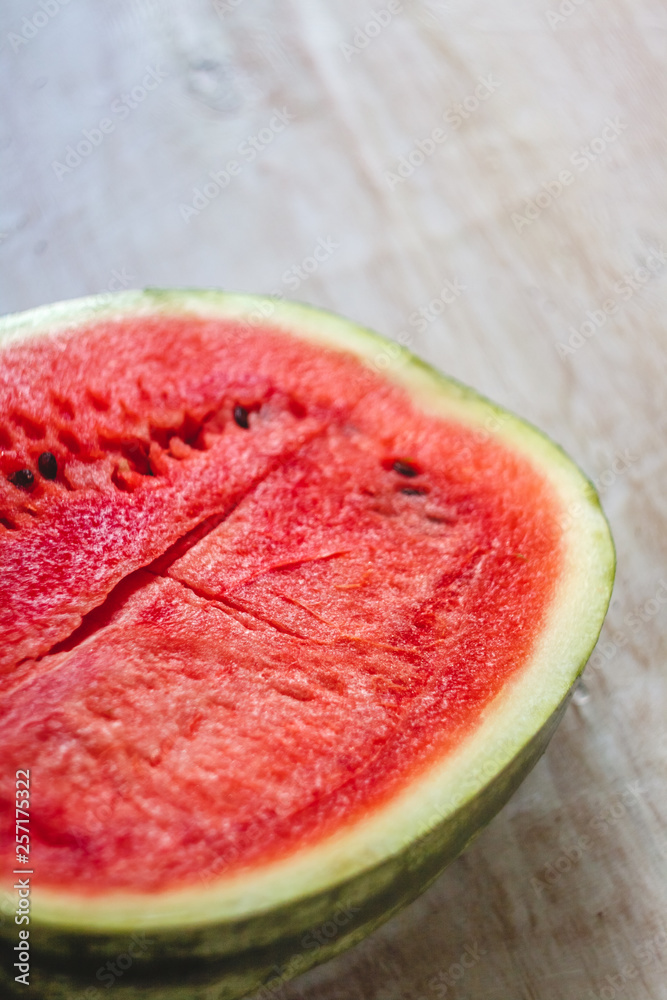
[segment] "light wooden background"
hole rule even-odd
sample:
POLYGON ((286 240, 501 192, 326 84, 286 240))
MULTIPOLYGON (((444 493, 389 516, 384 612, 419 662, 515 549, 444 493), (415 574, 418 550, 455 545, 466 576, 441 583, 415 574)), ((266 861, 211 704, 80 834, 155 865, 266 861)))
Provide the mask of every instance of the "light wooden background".
POLYGON ((667 996, 667 683, 665 674, 667 589, 666 312, 667 264, 666 103, 667 9, 655 0, 561 0, 532 0, 405 0, 381 31, 363 28, 389 0, 219 0, 87 0, 48 0, 46 20, 37 1, 3 0, 0 47, 4 94, 0 142, 1 312, 124 286, 212 286, 287 294, 340 312, 392 336, 407 332, 417 353, 531 420, 561 443, 599 484, 619 550, 617 585, 601 649, 547 754, 502 814, 421 899, 360 946, 284 988, 284 1000, 614 1000, 661 1000, 667 996), (187 222, 182 207, 232 158, 242 163, 240 172, 187 222), (53 167, 105 117, 115 126, 68 174, 53 167), (393 186, 389 174, 437 127, 446 136, 409 176, 393 186), (248 162, 238 150, 245 138, 269 127, 274 108, 294 118, 248 162), (459 292, 418 330, 412 314, 440 295, 448 280, 459 292), (296 289, 295 271, 322 240, 329 255, 296 289), (569 353, 560 348, 590 317, 595 317, 569 353), (491 81, 492 94, 474 107, 480 77, 491 81), (150 68, 160 81, 151 92, 136 90, 150 68), (459 962, 468 945, 475 962, 458 981, 459 962), (457 121, 455 105, 468 99, 469 116, 457 121), (126 92, 134 105, 127 113, 115 110, 126 92), (554 182, 565 169, 572 179, 560 191, 554 182))

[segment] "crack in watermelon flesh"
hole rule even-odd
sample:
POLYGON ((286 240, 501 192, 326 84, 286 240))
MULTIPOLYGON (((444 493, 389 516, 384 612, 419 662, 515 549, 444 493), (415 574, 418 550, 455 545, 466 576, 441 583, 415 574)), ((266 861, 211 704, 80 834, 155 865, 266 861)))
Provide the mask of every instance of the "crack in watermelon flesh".
POLYGON ((158 317, 100 323, 83 333, 63 333, 8 349, 2 355, 0 451, 0 741, 3 857, 11 865, 15 769, 31 769, 31 857, 43 883, 93 893, 117 889, 156 891, 206 880, 274 859, 336 831, 385 802, 437 757, 458 746, 502 687, 527 661, 549 606, 562 564, 554 491, 525 459, 485 433, 421 413, 404 390, 373 374, 350 355, 309 344, 278 329, 260 331, 237 321, 158 317), (47 449, 57 457, 58 474, 52 482, 37 475, 37 457, 47 449), (36 471, 33 491, 21 490, 8 479, 22 467, 36 471), (236 405, 250 413, 247 430, 233 419, 236 405))

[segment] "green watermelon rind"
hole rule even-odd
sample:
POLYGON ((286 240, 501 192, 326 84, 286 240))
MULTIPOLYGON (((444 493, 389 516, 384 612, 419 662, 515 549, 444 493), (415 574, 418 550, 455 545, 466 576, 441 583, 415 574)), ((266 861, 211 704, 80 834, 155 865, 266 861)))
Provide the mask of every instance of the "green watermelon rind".
MULTIPOLYGON (((34 970, 32 995, 50 1000, 86 995, 85 989, 105 989, 95 972, 127 950, 132 933, 142 933, 148 943, 134 961, 131 974, 115 980, 116 991, 128 1000, 150 997, 178 1000, 232 1000, 260 987, 268 979, 281 983, 355 943, 422 892, 500 809, 543 753, 597 640, 612 593, 616 556, 610 532, 593 485, 557 445, 535 428, 372 331, 320 309, 275 298, 202 290, 144 290, 62 302, 0 320, 0 348, 46 333, 85 327, 97 320, 159 314, 238 318, 256 329, 266 325, 358 356, 365 367, 403 386, 422 410, 467 422, 482 433, 524 453, 548 478, 561 498, 567 566, 536 651, 516 681, 504 689, 485 712, 478 727, 456 752, 435 765, 383 808, 318 845, 240 878, 220 878, 212 887, 160 894, 159 906, 142 896, 116 893, 100 902, 71 894, 40 891, 36 875, 32 901, 31 940, 42 961, 34 970)), ((5 917, 1 930, 4 937, 17 938, 17 927, 5 917)), ((4 987, 19 996, 20 987, 8 975, 4 987)))

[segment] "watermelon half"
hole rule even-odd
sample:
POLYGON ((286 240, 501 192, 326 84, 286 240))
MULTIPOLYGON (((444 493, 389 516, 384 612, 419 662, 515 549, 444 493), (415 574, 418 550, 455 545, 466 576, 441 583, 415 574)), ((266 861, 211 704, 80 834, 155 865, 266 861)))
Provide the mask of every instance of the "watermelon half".
POLYGON ((277 300, 216 292, 148 290, 61 303, 5 319, 0 328, 0 644, 1 874, 3 881, 3 995, 23 995, 19 957, 28 955, 30 996, 94 1000, 106 996, 229 1000, 262 988, 266 998, 293 976, 358 941, 421 892, 502 806, 544 750, 600 632, 615 575, 613 543, 593 487, 563 452, 535 429, 375 334, 321 310, 277 300), (18 771, 30 777, 17 791, 18 771))

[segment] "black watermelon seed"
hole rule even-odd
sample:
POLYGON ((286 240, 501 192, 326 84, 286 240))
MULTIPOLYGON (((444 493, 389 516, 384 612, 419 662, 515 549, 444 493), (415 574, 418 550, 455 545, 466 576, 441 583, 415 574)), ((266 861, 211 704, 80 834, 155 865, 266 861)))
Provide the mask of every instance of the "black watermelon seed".
POLYGON ((55 455, 48 451, 41 453, 38 459, 38 470, 43 477, 48 480, 53 480, 56 478, 58 469, 55 455))
POLYGON ((406 487, 401 489, 401 493, 409 496, 413 496, 417 495, 421 496, 425 495, 425 491, 421 489, 417 488, 412 488, 406 487))
POLYGON ((401 475, 408 477, 416 477, 419 473, 416 467, 407 461, 398 459, 399 460, 393 461, 392 469, 401 475))
POLYGON ((240 405, 236 405, 233 412, 234 420, 239 427, 243 429, 249 429, 249 423, 248 410, 244 407, 240 405))
POLYGON ((18 470, 9 477, 9 481, 18 488, 28 490, 34 485, 34 475, 30 469, 25 468, 18 470))

